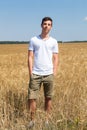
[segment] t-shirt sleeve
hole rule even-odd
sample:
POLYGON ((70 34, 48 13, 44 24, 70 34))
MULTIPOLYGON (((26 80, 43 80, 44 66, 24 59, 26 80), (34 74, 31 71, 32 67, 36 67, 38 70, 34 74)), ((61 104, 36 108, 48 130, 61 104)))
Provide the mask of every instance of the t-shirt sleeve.
POLYGON ((53 53, 59 53, 58 42, 56 41, 53 48, 53 53))
POLYGON ((30 40, 28 50, 32 50, 33 52, 34 49, 33 42, 34 41, 30 40))

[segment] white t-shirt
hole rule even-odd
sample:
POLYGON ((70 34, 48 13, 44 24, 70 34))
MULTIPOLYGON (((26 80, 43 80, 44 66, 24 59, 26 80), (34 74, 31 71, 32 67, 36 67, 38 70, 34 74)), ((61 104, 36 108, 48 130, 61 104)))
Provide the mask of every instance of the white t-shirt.
POLYGON ((58 45, 57 40, 53 39, 55 38, 49 37, 49 39, 45 40, 41 39, 41 38, 40 36, 36 36, 32 38, 31 39, 29 44, 29 48, 28 49, 33 51, 34 53, 34 60, 33 71, 32 73, 39 75, 46 75, 53 74, 53 68, 52 57, 53 53, 58 53, 58 45))

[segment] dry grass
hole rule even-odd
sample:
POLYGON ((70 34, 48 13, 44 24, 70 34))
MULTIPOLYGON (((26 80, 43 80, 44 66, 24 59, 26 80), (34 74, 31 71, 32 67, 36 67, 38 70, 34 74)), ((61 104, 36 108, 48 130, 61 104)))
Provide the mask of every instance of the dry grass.
MULTIPOLYGON (((58 73, 56 77, 55 78, 55 95, 53 99, 53 103, 52 114, 50 115, 51 125, 51 130, 87 130, 87 43, 80 43, 78 44, 59 44, 59 62, 58 73)), ((28 45, 20 45, 22 44, 17 45, 13 44, 14 45, 0 45, 0 120, 0 130, 27 130, 26 124, 27 125, 28 124, 30 115, 29 116, 29 112, 27 108, 27 100, 28 80, 29 80, 27 62, 27 51, 28 45)), ((43 107, 44 105, 44 99, 42 91, 41 91, 37 105, 37 114, 36 112, 37 124, 35 130, 41 130, 42 125, 42 121, 44 120, 45 115, 43 107)))

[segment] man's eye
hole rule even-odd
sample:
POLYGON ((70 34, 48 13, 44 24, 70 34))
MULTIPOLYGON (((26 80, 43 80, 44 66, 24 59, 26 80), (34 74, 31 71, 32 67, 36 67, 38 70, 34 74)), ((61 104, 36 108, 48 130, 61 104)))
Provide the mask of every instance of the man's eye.
POLYGON ((50 26, 52 24, 48 24, 44 23, 44 25, 46 25, 50 26))
POLYGON ((48 24, 49 27, 51 24, 48 24))

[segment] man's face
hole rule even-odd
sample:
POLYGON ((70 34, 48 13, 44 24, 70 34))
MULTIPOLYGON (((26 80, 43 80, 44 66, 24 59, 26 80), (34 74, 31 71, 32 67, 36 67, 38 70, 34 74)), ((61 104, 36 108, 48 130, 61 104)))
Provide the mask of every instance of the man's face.
POLYGON ((48 21, 44 21, 42 25, 41 24, 42 30, 44 33, 49 33, 50 29, 51 31, 52 25, 52 23, 49 19, 48 21))

